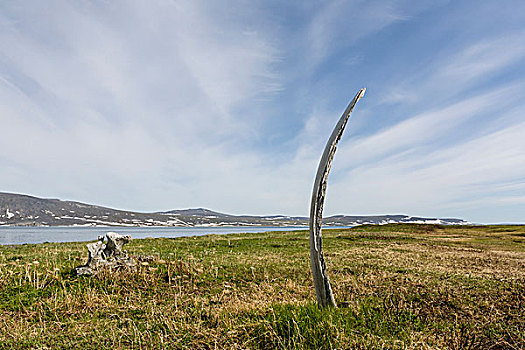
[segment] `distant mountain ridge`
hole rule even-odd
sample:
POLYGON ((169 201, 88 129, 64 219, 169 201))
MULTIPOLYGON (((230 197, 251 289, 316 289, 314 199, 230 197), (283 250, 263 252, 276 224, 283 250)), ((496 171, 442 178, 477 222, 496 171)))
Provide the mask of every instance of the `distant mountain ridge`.
MULTIPOLYGON (((202 208, 175 210, 149 213, 126 211, 72 201, 64 201, 57 199, 45 199, 26 195, 0 192, 0 225, 39 226, 196 226, 204 227, 209 226, 308 226, 308 217, 293 217, 280 215, 264 216, 236 215, 226 214, 202 208)), ((356 216, 334 215, 323 219, 323 225, 342 226, 351 226, 365 224, 409 223, 458 224, 469 224, 469 222, 454 218, 425 218, 400 215, 356 216)))
POLYGON ((209 217, 213 216, 218 217, 229 217, 233 216, 233 215, 216 212, 208 209, 202 208, 193 208, 195 209, 190 209, 172 210, 161 213, 168 214, 180 215, 189 216, 196 216, 209 217))

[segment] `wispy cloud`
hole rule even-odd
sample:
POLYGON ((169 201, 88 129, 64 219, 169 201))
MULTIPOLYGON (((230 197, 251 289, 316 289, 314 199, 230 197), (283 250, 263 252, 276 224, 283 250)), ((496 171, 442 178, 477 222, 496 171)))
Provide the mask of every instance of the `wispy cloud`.
MULTIPOLYGON (((524 86, 520 84, 496 89, 470 98, 407 118, 397 124, 366 137, 349 140, 339 154, 343 161, 349 164, 359 164, 363 162, 375 162, 382 158, 394 156, 398 153, 407 152, 414 153, 419 151, 427 152, 442 140, 446 139, 448 144, 455 144, 462 139, 454 140, 446 137, 452 133, 456 132, 458 128, 470 132, 476 128, 472 124, 482 122, 484 118, 488 118, 506 107, 523 99, 524 86)), ((463 135, 463 139, 469 137, 469 135, 463 135)))
POLYGON ((277 213, 306 215, 315 168, 329 132, 355 90, 365 85, 371 89, 357 108, 336 157, 330 183, 326 213, 382 213, 404 212, 408 214, 460 216, 480 221, 487 217, 514 222, 524 205, 523 166, 525 49, 523 45, 525 17, 497 5, 469 6, 446 1, 342 1, 285 3, 239 1, 229 2, 174 1, 53 2, 0 3, 0 190, 71 199, 130 209, 152 210, 194 206, 205 206, 234 213, 277 213))
MULTIPOLYGON (((218 17, 199 2, 153 3, 145 7, 139 2, 104 4, 89 4, 56 2, 52 9, 43 4, 25 7, 14 4, 3 9, 4 16, 14 20, 3 21, 1 62, 4 72, 0 83, 2 106, 0 121, 9 132, 0 141, 4 157, 16 159, 41 175, 41 180, 56 188, 69 182, 60 171, 52 171, 65 166, 69 177, 78 178, 80 183, 58 191, 57 195, 73 193, 72 187, 91 188, 99 186, 97 178, 109 179, 108 184, 125 179, 129 187, 156 178, 166 164, 175 164, 189 175, 201 168, 218 166, 230 154, 236 154, 235 150, 218 146, 217 142, 232 142, 231 135, 246 135, 248 120, 233 113, 235 108, 261 96, 279 91, 281 83, 271 68, 276 60, 276 51, 262 34, 237 27, 228 16, 218 17), (226 153, 214 155, 214 163, 206 158, 208 146, 226 153), (28 140, 20 145, 21 138, 28 140)), ((40 184, 21 181, 17 187, 26 192, 46 193, 40 184)), ((115 188, 104 199, 96 198, 97 194, 87 200, 109 202, 119 189, 115 188)))
POLYGON ((361 39, 374 33, 398 21, 405 19, 407 15, 400 8, 396 8, 396 1, 379 2, 375 1, 356 1, 350 2, 337 0, 324 3, 322 7, 315 16, 310 24, 307 37, 310 44, 310 59, 315 63, 319 63, 336 52, 355 43, 361 39))
MULTIPOLYGON (((491 35, 459 48, 450 48, 440 55, 431 58, 431 63, 421 70, 412 74, 385 92, 384 102, 389 103, 406 101, 411 102, 437 103, 449 100, 469 89, 492 80, 495 76, 510 72, 513 67, 520 66, 525 57, 525 47, 521 44, 525 39, 525 31, 501 36, 491 35)), ((511 80, 519 78, 510 76, 511 80)))
POLYGON ((477 208, 483 207, 484 211, 491 208, 493 203, 491 198, 497 197, 500 202, 510 201, 525 204, 516 200, 523 195, 523 188, 516 187, 516 181, 520 181, 525 171, 525 154, 521 139, 524 132, 525 124, 510 127, 462 144, 422 154, 403 153, 370 165, 354 168, 335 182, 331 190, 348 200, 348 205, 354 211, 371 212, 380 212, 389 208, 394 201, 399 211, 424 215, 435 213, 441 215, 450 215, 458 211, 458 207, 472 208, 474 197, 477 208), (503 191, 493 184, 513 186, 512 190, 503 191))
POLYGON ((348 204, 354 211, 371 212, 387 211, 393 201, 399 211, 429 215, 433 212, 451 216, 461 208, 479 211, 477 218, 489 217, 494 204, 525 204, 522 200, 523 189, 517 185, 524 177, 525 146, 522 141, 525 131, 521 116, 525 115, 525 107, 522 102, 525 98, 523 80, 514 75, 509 82, 500 86, 492 80, 492 85, 482 84, 492 77, 504 74, 521 64, 525 52, 519 43, 522 38, 521 33, 504 38, 484 40, 469 46, 445 60, 436 59, 435 64, 423 75, 418 74, 399 85, 391 86, 390 97, 394 96, 398 104, 412 105, 414 110, 428 108, 416 115, 403 118, 400 122, 388 127, 383 127, 366 137, 357 137, 344 143, 338 155, 338 161, 344 164, 334 186, 339 196, 358 199, 354 204, 348 204), (436 101, 441 101, 442 107, 436 106, 436 101))

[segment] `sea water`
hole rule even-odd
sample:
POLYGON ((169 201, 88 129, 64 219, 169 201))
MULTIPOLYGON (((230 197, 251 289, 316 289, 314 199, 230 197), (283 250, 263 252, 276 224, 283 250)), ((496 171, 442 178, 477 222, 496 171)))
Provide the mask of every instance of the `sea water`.
POLYGON ((37 227, 15 226, 0 226, 0 245, 29 244, 49 242, 95 241, 100 234, 104 236, 108 232, 116 232, 123 235, 131 235, 132 238, 149 238, 166 237, 171 238, 175 237, 196 236, 211 234, 250 233, 277 231, 308 230, 308 227, 300 226, 274 227, 276 226, 256 227, 37 227))

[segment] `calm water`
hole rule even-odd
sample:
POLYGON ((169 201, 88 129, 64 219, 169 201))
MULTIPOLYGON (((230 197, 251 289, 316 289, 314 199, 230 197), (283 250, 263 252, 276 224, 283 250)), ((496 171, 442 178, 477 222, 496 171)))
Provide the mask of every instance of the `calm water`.
POLYGON ((309 228, 303 226, 287 227, 0 227, 0 245, 33 243, 54 242, 95 241, 98 235, 104 235, 108 232, 112 231, 121 234, 129 234, 132 238, 197 236, 209 234, 250 233, 274 231, 288 231, 301 229, 304 230, 309 228))

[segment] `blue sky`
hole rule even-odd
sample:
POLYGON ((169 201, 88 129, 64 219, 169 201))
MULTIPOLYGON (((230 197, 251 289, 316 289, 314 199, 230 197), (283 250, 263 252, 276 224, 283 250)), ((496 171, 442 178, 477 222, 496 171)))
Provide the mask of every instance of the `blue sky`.
POLYGON ((4 1, 0 2, 0 191, 75 200, 129 210, 150 211, 192 207, 204 207, 236 214, 272 214, 307 215, 314 175, 326 140, 348 102, 362 86, 368 91, 356 108, 339 147, 330 176, 325 214, 398 214, 463 218, 476 222, 525 222, 525 1, 211 1, 4 1))

